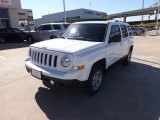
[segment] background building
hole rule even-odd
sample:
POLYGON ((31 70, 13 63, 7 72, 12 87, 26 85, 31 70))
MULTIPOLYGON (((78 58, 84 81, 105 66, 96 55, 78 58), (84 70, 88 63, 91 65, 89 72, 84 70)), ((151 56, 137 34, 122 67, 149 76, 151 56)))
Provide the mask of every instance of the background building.
MULTIPOLYGON (((82 9, 78 9, 67 11, 66 12, 66 16, 67 20, 76 19, 94 19, 98 18, 96 19, 102 18, 108 14, 106 13, 97 11, 86 9, 80 8, 82 9)), ((36 19, 34 20, 35 26, 37 26, 44 23, 51 22, 63 21, 64 19, 64 12, 60 12, 58 13, 50 14, 42 16, 42 18, 36 19)))
POLYGON ((21 1, 19 0, 0 0, 0 28, 3 28, 10 27, 22 29, 24 27, 22 27, 18 24, 23 21, 25 21, 27 23, 28 27, 28 29, 34 29, 33 15, 32 10, 26 9, 22 9, 21 6, 21 1))

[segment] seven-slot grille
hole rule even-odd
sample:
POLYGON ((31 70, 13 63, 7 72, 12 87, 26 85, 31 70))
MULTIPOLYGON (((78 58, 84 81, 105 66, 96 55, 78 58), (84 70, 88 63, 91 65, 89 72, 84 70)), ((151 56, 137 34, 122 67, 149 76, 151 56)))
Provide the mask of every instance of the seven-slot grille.
POLYGON ((30 48, 29 53, 29 55, 32 63, 33 62, 35 64, 42 66, 56 68, 57 66, 57 62, 58 56, 56 55, 55 54, 53 51, 49 51, 41 49, 34 48, 30 48))

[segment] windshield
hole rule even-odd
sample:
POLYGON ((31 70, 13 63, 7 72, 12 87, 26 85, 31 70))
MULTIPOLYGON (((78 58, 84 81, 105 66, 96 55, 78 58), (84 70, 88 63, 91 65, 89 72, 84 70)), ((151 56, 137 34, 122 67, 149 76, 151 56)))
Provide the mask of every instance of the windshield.
POLYGON ((62 38, 71 39, 79 40, 88 41, 99 42, 103 42, 105 37, 106 32, 107 24, 74 24, 70 25, 68 29, 66 31, 62 36, 62 38))

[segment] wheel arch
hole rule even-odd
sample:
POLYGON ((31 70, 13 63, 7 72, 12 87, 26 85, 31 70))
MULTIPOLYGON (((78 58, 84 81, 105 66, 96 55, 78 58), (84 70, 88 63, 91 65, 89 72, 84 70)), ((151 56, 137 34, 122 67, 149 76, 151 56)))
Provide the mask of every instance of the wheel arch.
POLYGON ((97 65, 98 64, 103 66, 105 70, 106 68, 106 64, 107 66, 106 62, 106 58, 103 58, 95 62, 92 66, 92 70, 93 68, 93 67, 97 65))
POLYGON ((133 51, 133 45, 131 45, 130 50, 133 51))

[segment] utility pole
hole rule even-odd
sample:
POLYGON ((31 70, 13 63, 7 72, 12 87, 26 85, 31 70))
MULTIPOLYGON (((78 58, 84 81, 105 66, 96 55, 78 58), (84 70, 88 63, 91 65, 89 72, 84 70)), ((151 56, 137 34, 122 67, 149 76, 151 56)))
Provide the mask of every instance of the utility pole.
POLYGON ((64 12, 64 21, 66 24, 66 11, 65 4, 65 0, 63 0, 63 4, 64 12))
POLYGON ((89 2, 90 10, 92 9, 92 2, 89 2))
POLYGON ((158 0, 158 6, 157 19, 157 27, 159 27, 159 19, 160 7, 160 0, 158 0))
MULTIPOLYGON (((142 12, 142 18, 141 23, 143 26, 143 23, 144 19, 143 21, 144 14, 142 12)), ((143 10, 144 8, 144 0, 143 0, 142 7, 143 10)))

